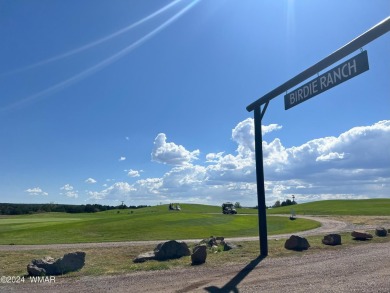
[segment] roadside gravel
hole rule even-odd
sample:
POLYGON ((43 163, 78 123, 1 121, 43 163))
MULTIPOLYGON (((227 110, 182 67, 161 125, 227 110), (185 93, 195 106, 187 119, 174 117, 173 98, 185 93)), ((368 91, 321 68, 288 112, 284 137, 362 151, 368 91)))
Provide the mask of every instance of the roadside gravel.
POLYGON ((227 265, 216 269, 206 265, 181 269, 176 269, 164 271, 142 272, 116 276, 84 277, 78 279, 60 278, 56 283, 34 284, 9 284, 0 288, 1 292, 71 292, 174 292, 239 292, 243 293, 262 292, 380 292, 390 292, 390 243, 372 243, 353 246, 344 249, 328 250, 317 253, 303 253, 299 256, 294 256, 278 258, 266 258, 262 260, 255 260, 246 265, 227 265))

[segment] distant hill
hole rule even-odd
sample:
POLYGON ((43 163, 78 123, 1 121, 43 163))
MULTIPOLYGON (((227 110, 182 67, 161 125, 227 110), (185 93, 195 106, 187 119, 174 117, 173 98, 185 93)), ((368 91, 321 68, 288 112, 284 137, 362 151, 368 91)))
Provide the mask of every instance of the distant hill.
POLYGON ((305 203, 291 206, 281 207, 269 209, 267 211, 268 214, 289 214, 293 209, 296 214, 307 215, 367 215, 390 216, 390 199, 365 199, 363 200, 328 200, 305 203))

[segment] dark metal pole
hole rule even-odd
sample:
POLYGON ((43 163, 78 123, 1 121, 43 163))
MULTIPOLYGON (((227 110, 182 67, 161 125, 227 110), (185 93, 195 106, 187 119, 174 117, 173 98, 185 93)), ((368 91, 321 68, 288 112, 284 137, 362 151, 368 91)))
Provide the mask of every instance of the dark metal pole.
POLYGON ((259 106, 254 109, 254 117, 255 139, 255 146, 256 168, 257 191, 258 205, 258 217, 259 231, 260 253, 264 257, 268 255, 267 228, 266 212, 265 191, 264 173, 263 162, 262 137, 262 125, 261 127, 262 116, 264 115, 268 102, 264 107, 262 114, 259 106))

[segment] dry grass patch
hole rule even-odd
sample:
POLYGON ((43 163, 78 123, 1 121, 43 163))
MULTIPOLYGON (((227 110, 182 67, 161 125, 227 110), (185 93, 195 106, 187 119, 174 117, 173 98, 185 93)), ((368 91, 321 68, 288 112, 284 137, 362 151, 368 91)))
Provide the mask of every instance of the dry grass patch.
MULTIPOLYGON (((174 268, 191 267, 191 259, 189 256, 174 260, 164 261, 148 261, 144 263, 133 263, 133 259, 141 253, 149 251, 154 249, 155 245, 146 245, 142 246, 113 247, 105 248, 88 248, 82 249, 86 254, 86 264, 80 271, 67 274, 60 278, 71 278, 85 276, 91 276, 112 275, 130 273, 136 271, 167 270, 174 268)), ((285 239, 273 240, 269 240, 269 257, 275 257, 298 256, 330 250, 337 250, 344 249, 353 245, 365 245, 369 243, 377 243, 390 242, 390 237, 375 237, 371 240, 367 241, 357 241, 352 239, 350 233, 342 233, 342 245, 334 247, 323 245, 321 241, 324 236, 311 236, 307 238, 311 246, 309 250, 302 252, 289 251, 284 248, 285 239)), ((7 252, 2 252, 0 256, 0 275, 20 276, 26 274, 26 265, 33 259, 49 256, 56 258, 62 257, 65 253, 74 252, 74 249, 58 249, 54 250, 11 251, 7 252)), ((211 267, 216 267, 243 264, 248 264, 259 255, 259 241, 244 241, 237 243, 238 248, 229 251, 213 253, 208 251, 207 262, 201 266, 211 267)), ((189 244, 191 250, 195 244, 189 244)))

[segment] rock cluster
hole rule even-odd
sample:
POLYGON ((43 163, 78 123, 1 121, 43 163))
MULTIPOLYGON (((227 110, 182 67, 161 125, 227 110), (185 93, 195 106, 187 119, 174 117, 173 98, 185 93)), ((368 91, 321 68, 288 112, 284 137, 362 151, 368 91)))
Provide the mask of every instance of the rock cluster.
POLYGON ((154 250, 139 255, 132 261, 136 263, 141 263, 150 260, 157 260, 162 261, 170 259, 174 259, 179 258, 185 256, 191 256, 191 260, 193 265, 197 265, 202 264, 206 262, 207 252, 210 248, 214 253, 220 250, 227 251, 237 247, 236 245, 226 242, 223 237, 212 237, 204 239, 192 249, 192 254, 186 243, 182 242, 178 242, 174 240, 169 241, 158 244, 154 250))
POLYGON ((209 238, 204 239, 199 243, 202 244, 206 244, 208 248, 213 248, 216 250, 217 250, 219 249, 217 248, 222 246, 222 250, 225 251, 231 250, 232 249, 237 248, 237 246, 231 243, 225 241, 224 237, 219 236, 219 237, 210 236, 209 238))
POLYGON ((71 253, 65 254, 62 258, 56 259, 50 257, 46 257, 42 259, 34 259, 31 263, 27 265, 27 271, 30 276, 38 276, 57 275, 61 275, 69 272, 76 271, 80 269, 84 266, 85 262, 85 257, 86 253, 78 251, 78 252, 71 253))

